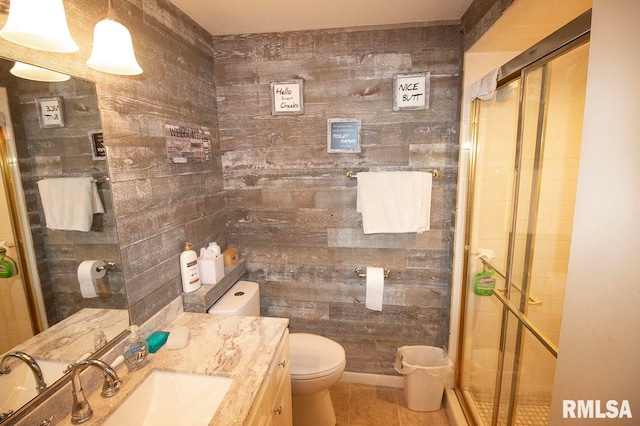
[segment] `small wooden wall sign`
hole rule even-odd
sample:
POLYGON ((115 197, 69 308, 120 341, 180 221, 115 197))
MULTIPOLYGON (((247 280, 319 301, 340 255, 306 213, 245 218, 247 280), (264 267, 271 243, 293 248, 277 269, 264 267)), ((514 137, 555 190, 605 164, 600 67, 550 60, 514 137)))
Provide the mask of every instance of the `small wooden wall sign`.
POLYGON ((393 111, 408 110, 420 110, 429 108, 430 76, 430 72, 423 72, 425 73, 407 74, 403 75, 399 74, 395 74, 393 78, 393 111))
POLYGON ((210 161, 211 156, 211 133, 209 127, 177 123, 165 123, 165 137, 168 162, 174 164, 181 164, 210 161))
POLYGON ((335 119, 327 119, 327 153, 361 153, 360 142, 360 131, 361 123, 360 119, 347 119, 339 118, 335 119))
POLYGON ((303 93, 303 80, 301 79, 283 82, 271 82, 271 93, 272 115, 298 115, 303 114, 304 110, 303 93))
POLYGON ((93 160, 106 160, 106 153, 103 136, 102 130, 92 130, 88 132, 89 138, 90 143, 92 148, 92 154, 93 160))

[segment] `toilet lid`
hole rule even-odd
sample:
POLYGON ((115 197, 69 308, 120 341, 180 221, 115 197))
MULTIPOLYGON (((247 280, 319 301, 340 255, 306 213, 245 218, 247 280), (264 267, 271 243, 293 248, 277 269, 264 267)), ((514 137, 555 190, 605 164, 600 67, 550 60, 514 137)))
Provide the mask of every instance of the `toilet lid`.
POLYGON ((303 333, 290 333, 291 372, 291 376, 298 379, 310 379, 327 375, 332 373, 344 367, 345 361, 345 351, 341 345, 327 338, 318 335, 303 333))

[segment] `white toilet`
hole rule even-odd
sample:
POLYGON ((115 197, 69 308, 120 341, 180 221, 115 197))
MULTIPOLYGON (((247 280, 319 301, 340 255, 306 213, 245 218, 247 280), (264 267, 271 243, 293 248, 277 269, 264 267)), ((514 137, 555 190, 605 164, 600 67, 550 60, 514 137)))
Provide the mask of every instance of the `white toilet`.
MULTIPOLYGON (((303 333, 290 333, 290 346, 293 422, 294 426, 335 426, 336 418, 329 390, 341 377, 344 371, 346 363, 345 351, 341 345, 327 338, 318 335, 303 333)), ((208 314, 252 316, 260 316, 259 286, 256 282, 244 281, 238 281, 215 303, 208 310, 208 314)))
POLYGON ((327 338, 318 335, 302 333, 290 333, 291 370, 293 420, 294 426, 335 426, 336 418, 329 390, 341 377, 344 371, 346 363, 345 351, 341 345, 327 338))

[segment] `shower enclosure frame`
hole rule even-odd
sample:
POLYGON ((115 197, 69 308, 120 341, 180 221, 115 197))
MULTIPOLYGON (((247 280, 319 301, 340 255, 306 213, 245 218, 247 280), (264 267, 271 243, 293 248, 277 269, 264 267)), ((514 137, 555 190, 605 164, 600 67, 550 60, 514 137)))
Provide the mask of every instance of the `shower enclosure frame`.
MULTIPOLYGON (((510 299, 510 291, 512 287, 513 255, 516 239, 516 222, 518 218, 518 196, 520 189, 520 169, 523 139, 525 80, 530 70, 541 69, 542 77, 536 127, 535 153, 529 200, 529 208, 523 276, 527 275, 531 269, 535 229, 537 220, 537 206, 541 184, 540 161, 544 144, 543 132, 545 125, 545 104, 547 88, 547 64, 556 58, 588 42, 590 34, 591 11, 588 11, 523 53, 498 69, 497 85, 498 89, 520 78, 520 86, 516 138, 515 165, 512 193, 512 210, 508 239, 508 251, 505 268, 507 274, 501 274, 487 259, 481 259, 484 265, 490 267, 504 279, 505 287, 503 294, 498 290, 493 290, 493 294, 501 303, 501 327, 491 425, 497 425, 502 393, 503 374, 507 341, 507 323, 511 313, 517 320, 512 378, 508 397, 507 424, 514 424, 518 384, 519 364, 523 348, 524 328, 528 329, 532 334, 553 356, 557 358, 558 348, 534 323, 527 318, 527 308, 532 299, 529 294, 528 279, 522 279, 519 304, 514 304, 510 299)), ((480 102, 477 98, 471 105, 471 118, 469 132, 472 148, 469 152, 469 175, 465 208, 464 251, 462 267, 462 280, 458 345, 462 349, 457 352, 455 380, 455 391, 467 418, 473 423, 472 410, 467 403, 461 388, 461 367, 463 360, 465 331, 465 317, 470 278, 471 234, 473 215, 475 178, 478 158, 477 149, 480 102)))

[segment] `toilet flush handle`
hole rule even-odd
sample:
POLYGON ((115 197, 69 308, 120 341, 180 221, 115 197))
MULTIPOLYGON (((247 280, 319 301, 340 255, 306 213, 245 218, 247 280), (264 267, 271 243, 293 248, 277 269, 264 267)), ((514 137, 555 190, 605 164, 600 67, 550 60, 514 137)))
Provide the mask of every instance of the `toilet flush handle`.
POLYGON ((283 368, 285 368, 286 364, 286 360, 287 359, 283 360, 277 364, 279 365, 283 368))

